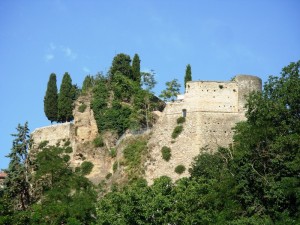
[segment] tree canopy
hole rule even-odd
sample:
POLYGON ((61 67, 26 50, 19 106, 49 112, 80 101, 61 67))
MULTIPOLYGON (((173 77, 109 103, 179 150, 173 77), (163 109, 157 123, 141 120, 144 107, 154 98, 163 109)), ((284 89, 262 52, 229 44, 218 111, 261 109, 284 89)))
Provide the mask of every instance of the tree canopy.
POLYGON ((186 70, 184 80, 184 86, 186 89, 186 84, 187 82, 192 80, 192 76, 191 67, 189 63, 186 67, 186 70))
POLYGON ((133 58, 132 65, 132 72, 133 80, 137 82, 139 84, 141 84, 141 78, 140 63, 140 59, 138 54, 135 54, 133 58))
POLYGON ((160 95, 158 96, 160 97, 165 101, 174 101, 177 96, 180 92, 180 89, 181 85, 179 84, 177 79, 173 79, 172 81, 166 82, 166 89, 162 91, 160 95))
POLYGON ((52 123, 53 121, 57 121, 58 117, 58 97, 56 79, 56 74, 52 73, 51 72, 49 79, 46 92, 44 99, 44 111, 46 116, 51 122, 52 123))
POLYGON ((74 86, 72 85, 72 81, 70 75, 66 72, 63 77, 58 98, 58 121, 61 122, 68 122, 73 120, 73 111, 72 113, 73 107, 73 101, 75 97, 75 93, 76 93, 74 86))

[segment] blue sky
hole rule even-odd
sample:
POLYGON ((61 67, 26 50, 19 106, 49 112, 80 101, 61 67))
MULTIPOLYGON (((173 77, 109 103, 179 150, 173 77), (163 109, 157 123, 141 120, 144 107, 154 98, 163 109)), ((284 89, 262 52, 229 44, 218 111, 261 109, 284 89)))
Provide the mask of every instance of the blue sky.
POLYGON ((118 53, 126 53, 132 57, 136 53, 140 55, 142 71, 155 70, 158 83, 154 91, 158 94, 164 87, 165 82, 177 78, 182 84, 186 65, 191 63, 193 80, 228 80, 236 74, 250 74, 259 76, 266 82, 268 75, 279 75, 282 67, 300 59, 300 1, 296 0, 192 0, 188 1, 178 0, 127 0, 98 1, 88 0, 1 0, 0 5, 0 53, 1 71, 0 94, 1 98, 0 125, 0 168, 6 168, 9 161, 4 156, 8 154, 12 145, 12 134, 19 123, 23 124, 28 120, 31 131, 38 127, 50 125, 43 112, 43 100, 50 73, 56 72, 59 86, 64 72, 70 73, 74 83, 81 86, 85 75, 108 71, 114 56, 118 53))

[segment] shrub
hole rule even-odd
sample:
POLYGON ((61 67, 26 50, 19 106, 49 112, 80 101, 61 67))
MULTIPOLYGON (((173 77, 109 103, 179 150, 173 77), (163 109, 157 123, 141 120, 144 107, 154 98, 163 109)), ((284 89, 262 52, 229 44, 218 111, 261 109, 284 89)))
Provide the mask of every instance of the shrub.
POLYGON ((106 176, 106 178, 107 180, 111 178, 112 174, 113 173, 108 173, 106 176))
POLYGON ((66 147, 70 145, 71 144, 70 140, 68 140, 64 143, 64 147, 66 147))
POLYGON ((117 171, 118 167, 118 161, 115 161, 113 165, 113 172, 115 173, 117 171))
POLYGON ((162 156, 162 157, 165 161, 169 161, 171 156, 171 149, 169 147, 165 146, 163 146, 161 150, 162 156))
POLYGON ((172 136, 173 139, 177 138, 182 131, 183 130, 183 126, 181 125, 179 125, 175 127, 173 131, 172 136))
POLYGON ((49 142, 50 141, 43 141, 39 144, 38 148, 40 149, 44 149, 42 148, 46 147, 49 142))
POLYGON ((92 170, 94 165, 93 164, 93 163, 86 161, 82 163, 81 166, 81 170, 83 175, 88 175, 92 170))
POLYGON ((66 163, 67 162, 70 160, 70 156, 68 155, 63 155, 63 159, 66 163))
POLYGON ((70 147, 66 147, 65 149, 65 153, 72 153, 73 151, 72 147, 68 146, 70 147))
POLYGON ((103 147, 104 145, 104 144, 103 140, 101 136, 97 136, 94 140, 93 142, 96 148, 97 147, 103 147))
POLYGON ((186 169, 184 165, 179 165, 175 168, 175 172, 178 174, 182 174, 186 169))
POLYGON ((115 158, 117 154, 116 148, 111 148, 109 153, 110 157, 115 158))
POLYGON ((179 117, 177 120, 177 124, 181 124, 185 122, 186 120, 186 118, 184 117, 179 117))
POLYGON ((82 104, 78 107, 78 111, 82 113, 84 112, 87 107, 87 105, 86 104, 82 104))

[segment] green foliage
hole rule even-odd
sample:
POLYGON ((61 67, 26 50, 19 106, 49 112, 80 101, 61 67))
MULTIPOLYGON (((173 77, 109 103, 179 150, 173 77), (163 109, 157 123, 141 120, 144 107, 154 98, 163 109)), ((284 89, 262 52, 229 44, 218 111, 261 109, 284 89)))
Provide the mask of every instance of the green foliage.
POLYGON ((109 179, 112 177, 112 173, 108 173, 105 178, 108 180, 109 179))
POLYGON ((113 172, 115 173, 117 171, 118 167, 118 161, 115 161, 113 164, 113 172))
POLYGON ((130 56, 122 53, 120 53, 115 56, 113 60, 112 65, 109 72, 110 73, 110 77, 113 81, 114 79, 114 75, 118 72, 127 77, 128 78, 133 79, 133 75, 131 65, 130 66, 131 61, 130 56))
POLYGON ((182 174, 186 169, 184 165, 179 165, 177 166, 176 166, 174 171, 178 174, 182 174))
POLYGON ((184 85, 186 89, 186 84, 187 82, 192 80, 192 76, 191 67, 189 63, 186 67, 185 75, 184 80, 184 85))
POLYGON ((171 136, 172 136, 173 139, 177 138, 183 130, 183 126, 181 125, 179 125, 175 127, 173 131, 171 136))
POLYGON ((104 145, 103 139, 102 136, 97 136, 93 141, 95 147, 103 147, 104 145))
POLYGON ((155 79, 155 74, 154 70, 149 71, 151 72, 141 72, 142 81, 142 85, 146 90, 151 91, 155 86, 157 82, 155 79))
POLYGON ((176 96, 180 93, 180 89, 181 85, 179 84, 177 79, 175 79, 169 82, 166 82, 166 86, 167 86, 165 90, 163 90, 159 96, 161 98, 165 101, 174 101, 176 96))
POLYGON ((73 120, 73 116, 72 112, 73 108, 73 101, 75 97, 75 89, 73 85, 72 86, 72 81, 70 75, 67 73, 65 73, 60 87, 60 92, 58 98, 58 121, 61 122, 71 121, 73 120))
POLYGON ((38 149, 42 149, 42 148, 46 147, 49 142, 50 141, 43 141, 39 143, 38 148, 38 149))
POLYGON ((179 117, 177 120, 177 124, 181 124, 185 122, 186 120, 186 118, 184 117, 179 117))
POLYGON ((25 210, 29 205, 31 201, 30 190, 29 178, 30 174, 29 175, 28 167, 30 162, 28 156, 29 142, 30 144, 28 123, 26 122, 23 126, 18 123, 17 132, 18 133, 11 135, 16 138, 14 139, 11 151, 7 156, 10 160, 8 169, 4 171, 8 174, 4 182, 4 193, 7 197, 8 204, 12 207, 13 210, 25 210))
POLYGON ((64 152, 68 154, 73 152, 73 150, 71 146, 67 146, 69 147, 66 147, 64 152))
POLYGON ((71 143, 69 139, 67 139, 64 144, 64 147, 70 146, 71 143))
POLYGON ((134 140, 133 142, 127 145, 123 152, 124 156, 124 160, 126 168, 130 179, 137 177, 141 175, 141 170, 142 158, 145 153, 147 149, 147 142, 144 140, 134 140))
POLYGON ((82 104, 78 107, 78 111, 82 113, 86 110, 87 106, 86 104, 82 104))
POLYGON ((141 78, 140 65, 140 59, 138 54, 135 54, 133 58, 132 65, 132 72, 133 80, 139 84, 140 86, 141 82, 141 78))
POLYGON ((46 93, 44 99, 44 111, 46 116, 51 122, 52 123, 53 121, 57 121, 58 117, 58 93, 56 81, 56 75, 53 73, 51 73, 48 81, 46 93))
POLYGON ((115 158, 117 156, 117 152, 116 148, 111 148, 109 152, 110 157, 115 158))
POLYGON ((247 215, 268 215, 274 221, 283 221, 289 218, 299 218, 299 190, 300 182, 298 176, 300 172, 299 162, 300 156, 299 147, 300 149, 300 121, 299 116, 300 110, 300 77, 299 73, 300 61, 289 65, 282 70, 281 77, 270 77, 261 93, 253 93, 248 99, 246 116, 248 120, 237 125, 234 139, 235 145, 231 152, 236 152, 231 169, 235 175, 236 182, 240 184, 237 187, 238 192, 237 199, 241 202, 242 208, 247 215))
POLYGON ((84 94, 91 90, 91 89, 94 85, 95 84, 95 80, 94 80, 93 76, 87 75, 89 76, 86 76, 83 82, 82 89, 82 93, 84 94))
POLYGON ((68 155, 63 155, 63 159, 65 162, 69 162, 70 158, 70 156, 68 155))
POLYGON ((92 170, 94 166, 92 162, 86 161, 84 161, 81 165, 81 172, 83 175, 87 175, 90 174, 90 173, 92 170))
POLYGON ((162 156, 162 157, 165 161, 169 161, 171 157, 171 149, 169 147, 165 146, 163 146, 161 150, 162 156))

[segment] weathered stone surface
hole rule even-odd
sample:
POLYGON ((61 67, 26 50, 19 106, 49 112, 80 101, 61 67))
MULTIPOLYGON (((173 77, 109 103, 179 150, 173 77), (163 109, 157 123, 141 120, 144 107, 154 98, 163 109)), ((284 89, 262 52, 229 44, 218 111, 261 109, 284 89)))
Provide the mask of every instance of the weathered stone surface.
POLYGON ((163 175, 169 176, 174 180, 184 176, 188 176, 188 170, 194 157, 198 155, 203 148, 206 147, 213 152, 220 146, 227 147, 232 141, 233 132, 232 129, 236 123, 245 119, 245 112, 244 105, 246 102, 245 97, 252 91, 261 91, 261 79, 255 76, 239 75, 232 81, 227 82, 199 81, 192 81, 187 83, 186 92, 181 100, 170 103, 168 103, 153 130, 153 133, 149 142, 149 151, 150 159, 145 163, 146 171, 146 178, 149 183, 152 183, 154 179, 163 175), (171 135, 174 129, 177 125, 176 120, 183 115, 183 110, 186 110, 186 121, 183 125, 183 131, 176 139, 172 139, 171 135), (172 158, 167 162, 162 159, 161 149, 164 145, 171 148, 172 158), (174 172, 176 166, 181 164, 186 167, 186 171, 180 175, 174 172))

